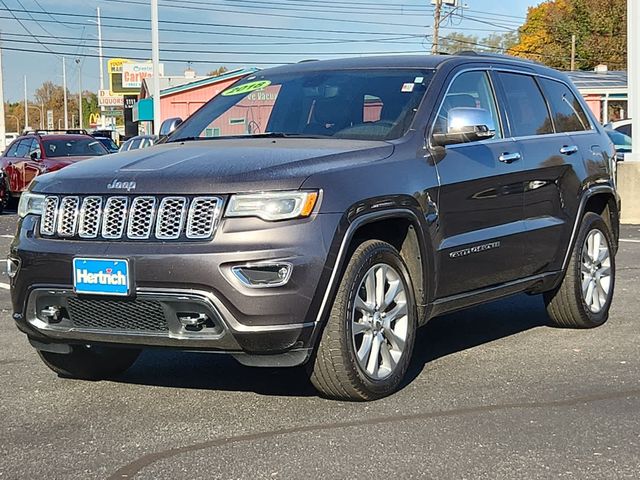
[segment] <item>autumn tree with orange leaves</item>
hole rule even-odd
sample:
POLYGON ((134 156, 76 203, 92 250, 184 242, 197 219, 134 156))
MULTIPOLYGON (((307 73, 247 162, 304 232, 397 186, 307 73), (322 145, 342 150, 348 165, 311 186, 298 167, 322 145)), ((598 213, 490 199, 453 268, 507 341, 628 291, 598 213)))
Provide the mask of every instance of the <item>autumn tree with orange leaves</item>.
POLYGON ((599 64, 606 64, 611 69, 624 69, 626 65, 626 0, 549 0, 529 9, 526 22, 519 30, 520 40, 518 44, 510 49, 508 53, 541 62, 555 68, 569 70, 571 61, 571 49, 572 35, 576 35, 576 68, 581 69, 592 69, 599 64))

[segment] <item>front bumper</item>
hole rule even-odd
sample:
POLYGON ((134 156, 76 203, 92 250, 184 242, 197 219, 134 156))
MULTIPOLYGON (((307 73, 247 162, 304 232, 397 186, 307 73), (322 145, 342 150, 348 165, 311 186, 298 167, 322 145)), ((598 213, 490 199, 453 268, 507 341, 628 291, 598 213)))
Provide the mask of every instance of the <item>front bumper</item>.
POLYGON ((331 272, 331 244, 340 221, 340 215, 318 215, 305 221, 269 223, 256 219, 226 219, 220 225, 213 241, 204 243, 156 242, 73 241, 41 238, 38 234, 38 217, 28 216, 21 222, 19 234, 11 246, 11 256, 19 260, 20 267, 16 276, 11 280, 14 315, 18 328, 39 343, 99 343, 147 347, 164 347, 232 353, 247 364, 294 364, 304 362, 312 349, 316 332, 319 305, 331 272), (98 328, 91 324, 78 325, 67 318, 52 323, 40 312, 48 306, 55 305, 67 311, 67 302, 92 304, 104 300, 133 306, 137 302, 156 302, 164 313, 168 328, 155 331, 138 329, 134 326, 98 328), (73 257, 123 258, 129 260, 134 287, 131 298, 99 298, 73 293, 73 257), (286 261, 294 266, 287 284, 274 288, 253 289, 243 284, 231 272, 232 266, 265 261, 286 261), (213 320, 214 327, 192 332, 178 322, 178 312, 204 313, 213 320), (271 356, 273 361, 259 360, 260 356, 271 356))

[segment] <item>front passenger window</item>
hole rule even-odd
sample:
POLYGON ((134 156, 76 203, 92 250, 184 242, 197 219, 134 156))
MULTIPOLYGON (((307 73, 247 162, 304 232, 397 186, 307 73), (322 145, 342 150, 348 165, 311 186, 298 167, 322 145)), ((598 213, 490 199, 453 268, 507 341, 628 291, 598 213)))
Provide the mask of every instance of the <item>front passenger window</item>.
POLYGON ((502 132, 500 126, 500 121, 498 116, 494 94, 486 72, 478 71, 472 71, 460 74, 452 83, 439 111, 433 133, 438 134, 443 134, 447 133, 449 116, 450 111, 456 108, 479 108, 488 111, 491 115, 497 132, 493 138, 502 138, 502 132))

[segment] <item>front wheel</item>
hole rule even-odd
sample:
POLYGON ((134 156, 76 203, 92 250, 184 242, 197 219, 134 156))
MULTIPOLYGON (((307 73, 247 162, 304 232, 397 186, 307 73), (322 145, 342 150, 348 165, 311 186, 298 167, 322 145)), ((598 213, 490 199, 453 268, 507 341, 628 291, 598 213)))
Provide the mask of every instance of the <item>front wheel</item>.
POLYGON ((599 215, 589 212, 584 216, 563 281, 555 291, 545 293, 544 297, 550 319, 557 326, 572 328, 591 328, 599 326, 606 322, 613 297, 615 282, 615 253, 613 237, 609 227, 599 215))
POLYGON ((110 378, 125 372, 136 361, 141 351, 137 349, 130 349, 85 345, 72 346, 72 351, 67 354, 56 353, 38 350, 38 352, 45 365, 62 377, 89 380, 97 380, 110 378))
POLYGON ((417 325, 417 312, 412 282, 407 268, 396 249, 383 241, 365 241, 354 252, 345 270, 316 353, 309 365, 311 369, 311 381, 320 393, 331 398, 349 400, 372 400, 386 396, 397 390, 406 372, 411 358, 417 325))

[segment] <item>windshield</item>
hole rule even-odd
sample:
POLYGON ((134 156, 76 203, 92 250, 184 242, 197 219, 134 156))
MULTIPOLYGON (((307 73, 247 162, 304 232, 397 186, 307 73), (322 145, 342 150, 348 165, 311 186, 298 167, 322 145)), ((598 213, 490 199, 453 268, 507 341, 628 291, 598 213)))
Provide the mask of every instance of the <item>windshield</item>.
POLYGON ((385 140, 399 138, 407 132, 422 98, 433 75, 432 71, 409 69, 350 70, 307 72, 274 75, 264 74, 250 76, 228 88, 209 102, 179 127, 170 137, 170 142, 183 140, 238 136, 256 136, 274 134, 286 136, 329 137, 346 139, 385 140))
POLYGON ((43 141, 45 151, 47 157, 62 157, 85 156, 100 156, 108 153, 104 146, 98 140, 91 138, 80 138, 64 139, 52 139, 43 141))
POLYGON ((607 133, 614 144, 618 148, 627 148, 631 149, 632 139, 628 136, 624 134, 614 130, 608 130, 607 133))
POLYGON ((109 152, 114 152, 118 151, 118 147, 112 139, 110 138, 103 137, 99 137, 98 139, 109 152))

